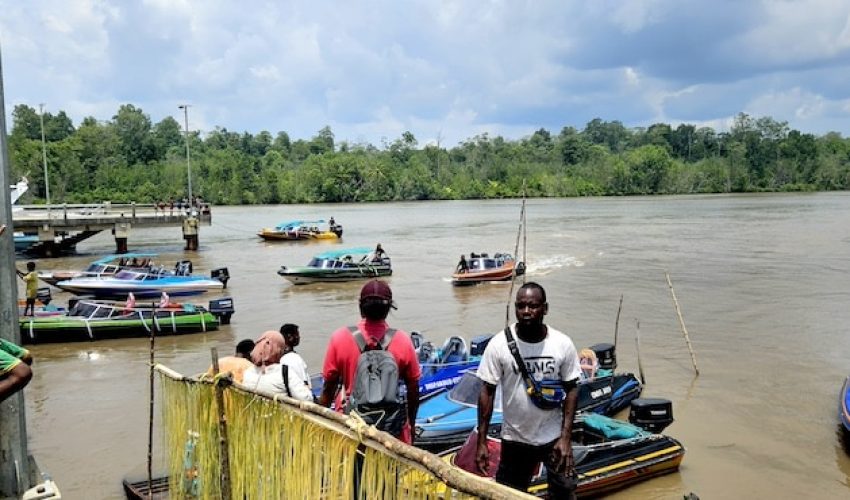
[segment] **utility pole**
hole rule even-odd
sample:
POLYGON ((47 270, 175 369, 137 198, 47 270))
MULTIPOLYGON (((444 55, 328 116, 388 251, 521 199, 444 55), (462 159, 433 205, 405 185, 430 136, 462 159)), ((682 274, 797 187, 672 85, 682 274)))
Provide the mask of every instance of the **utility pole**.
MULTIPOLYGON (((28 456, 24 396, 22 390, 0 403, 0 498, 20 497, 30 486, 30 470, 28 456)), ((0 337, 20 345, 17 303, 17 290, 12 229, 0 233, 0 337)), ((0 223, 12 228, 10 185, 10 169, 7 149, 4 95, 2 72, 2 60, 0 60, 0 223)))
MULTIPOLYGON (((185 138, 186 150, 187 171, 188 187, 188 200, 191 206, 193 206, 192 193, 192 183, 190 161, 189 133, 188 122, 188 108, 191 106, 187 104, 182 104, 177 107, 184 111, 185 138)), ((190 208, 190 214, 192 211, 190 208)))
POLYGON ((42 144, 44 178, 45 188, 46 202, 48 209, 48 218, 51 219, 50 206, 51 202, 50 197, 48 173, 48 169, 46 151, 46 144, 44 122, 44 103, 39 103, 42 144))

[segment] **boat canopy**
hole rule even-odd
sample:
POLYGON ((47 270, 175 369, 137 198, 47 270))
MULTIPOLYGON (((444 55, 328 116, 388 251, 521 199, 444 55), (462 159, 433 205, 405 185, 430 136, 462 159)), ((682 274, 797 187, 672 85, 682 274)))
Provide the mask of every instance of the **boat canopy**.
POLYGON ((327 221, 320 219, 318 220, 295 220, 278 223, 275 227, 276 230, 284 231, 293 230, 297 229, 303 226, 306 226, 319 224, 323 224, 327 221))
POLYGON ((356 257, 362 257, 373 253, 374 248, 364 247, 359 247, 353 248, 335 250, 324 252, 315 256, 314 259, 330 260, 341 259, 346 256, 350 256, 357 261, 356 257))
POLYGON ((128 261, 134 258, 139 259, 146 259, 155 258, 159 255, 155 253, 126 253, 124 254, 113 254, 104 256, 92 262, 92 264, 104 265, 112 263, 117 260, 124 259, 128 261))

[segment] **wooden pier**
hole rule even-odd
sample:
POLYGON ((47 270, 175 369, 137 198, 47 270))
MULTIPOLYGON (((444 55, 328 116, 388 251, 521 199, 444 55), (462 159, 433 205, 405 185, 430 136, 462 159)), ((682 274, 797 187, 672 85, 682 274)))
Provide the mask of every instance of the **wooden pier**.
POLYGON ((205 205, 201 210, 173 209, 166 208, 162 210, 152 204, 114 204, 106 202, 98 204, 26 205, 15 206, 22 209, 13 212, 13 230, 38 236, 38 242, 27 249, 27 253, 50 257, 73 251, 76 244, 105 230, 111 230, 116 242, 116 253, 127 253, 127 240, 132 229, 155 227, 182 227, 188 249, 197 249, 198 229, 200 225, 211 225, 211 210, 205 205))

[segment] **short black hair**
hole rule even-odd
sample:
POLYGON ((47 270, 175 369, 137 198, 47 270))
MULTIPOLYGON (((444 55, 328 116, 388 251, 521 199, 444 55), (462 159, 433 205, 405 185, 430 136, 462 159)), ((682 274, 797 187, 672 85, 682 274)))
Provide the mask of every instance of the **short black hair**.
POLYGON ((527 282, 520 287, 517 293, 517 296, 523 290, 528 289, 532 289, 539 290, 543 302, 546 303, 547 301, 546 293, 543 287, 539 284, 535 282, 527 282))
POLYGON ((255 342, 250 339, 246 339, 239 342, 236 347, 236 354, 238 355, 240 354, 247 358, 250 358, 250 355, 255 346, 255 342))
POLYGON ((29 271, 33 271, 36 267, 36 263, 34 261, 31 261, 27 262, 26 266, 29 271))
POLYGON ((287 323, 282 325, 279 331, 283 336, 291 335, 299 332, 299 327, 296 325, 291 323, 287 323))

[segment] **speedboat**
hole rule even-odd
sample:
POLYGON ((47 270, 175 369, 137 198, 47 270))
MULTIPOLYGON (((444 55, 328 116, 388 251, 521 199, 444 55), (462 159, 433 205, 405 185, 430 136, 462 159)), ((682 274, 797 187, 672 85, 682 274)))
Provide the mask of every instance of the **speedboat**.
POLYGON ((392 275, 391 259, 386 255, 376 256, 371 248, 350 248, 325 252, 314 256, 306 266, 298 267, 290 267, 282 266, 276 273, 297 285, 317 282, 338 282, 382 277, 392 275))
POLYGON ((455 286, 461 286, 470 285, 487 282, 506 281, 510 280, 515 276, 523 275, 525 272, 525 264, 522 262, 517 262, 511 254, 507 253, 497 253, 491 257, 486 253, 478 254, 472 253, 467 261, 468 269, 457 272, 452 275, 452 284, 455 286))
MULTIPOLYGON (((121 270, 151 271, 158 269, 161 274, 168 274, 161 266, 157 266, 153 260, 159 255, 154 253, 125 253, 105 256, 90 263, 86 270, 70 270, 42 271, 38 272, 38 278, 52 286, 61 281, 85 277, 111 277, 121 270)), ((177 263, 178 270, 182 263, 177 263)))
MULTIPOLYGON (((478 399, 483 383, 472 369, 462 373, 460 381, 450 390, 441 392, 420 403, 417 415, 415 431, 417 446, 432 450, 442 450, 461 444, 477 424, 477 409, 478 399)), ((577 411, 586 411, 600 414, 611 415, 627 407, 629 403, 640 395, 643 387, 632 373, 611 374, 597 377, 592 380, 582 380, 578 386, 577 411)), ((501 388, 497 387, 490 429, 498 434, 502 423, 502 397, 501 388)))
POLYGON ((161 273, 157 271, 145 271, 121 270, 111 277, 86 277, 60 281, 56 283, 57 287, 77 295, 89 295, 99 298, 125 298, 131 293, 140 298, 151 297, 159 297, 161 293, 165 292, 171 296, 193 295, 224 288, 222 280, 198 276, 184 275, 175 275, 171 273, 161 273))
POLYGON ((435 348, 431 342, 424 339, 419 332, 413 331, 410 336, 420 364, 421 372, 419 383, 419 393, 421 402, 435 395, 449 390, 459 383, 465 372, 477 370, 485 347, 493 335, 481 335, 471 338, 468 347, 466 340, 458 336, 451 336, 445 340, 441 347, 435 348))
POLYGON ((272 228, 264 228, 256 234, 266 240, 291 240, 326 239, 338 239, 342 237, 343 229, 341 225, 335 224, 328 224, 323 220, 315 220, 311 221, 303 220, 293 220, 280 223, 272 228))
POLYGON ((21 337, 25 344, 95 340, 110 338, 123 338, 149 336, 153 329, 155 335, 172 335, 216 330, 220 324, 228 324, 234 311, 232 298, 224 298, 210 301, 208 308, 198 305, 183 303, 172 303, 166 299, 158 304, 136 304, 133 299, 123 302, 88 300, 72 301, 73 305, 66 314, 19 318, 21 337))
MULTIPOLYGON (((672 437, 650 431, 630 423, 591 413, 586 413, 575 416, 572 431, 572 449, 578 482, 575 494, 580 498, 595 497, 658 476, 676 471, 684 458, 685 448, 680 442, 672 437)), ((445 460, 471 473, 482 475, 476 466, 477 431, 473 431, 460 448, 447 452, 444 456, 445 460)), ((486 442, 489 453, 487 476, 493 477, 498 469, 500 456, 501 440, 489 435, 486 442)), ((535 473, 528 493, 538 496, 547 496, 546 468, 540 466, 535 473)))

